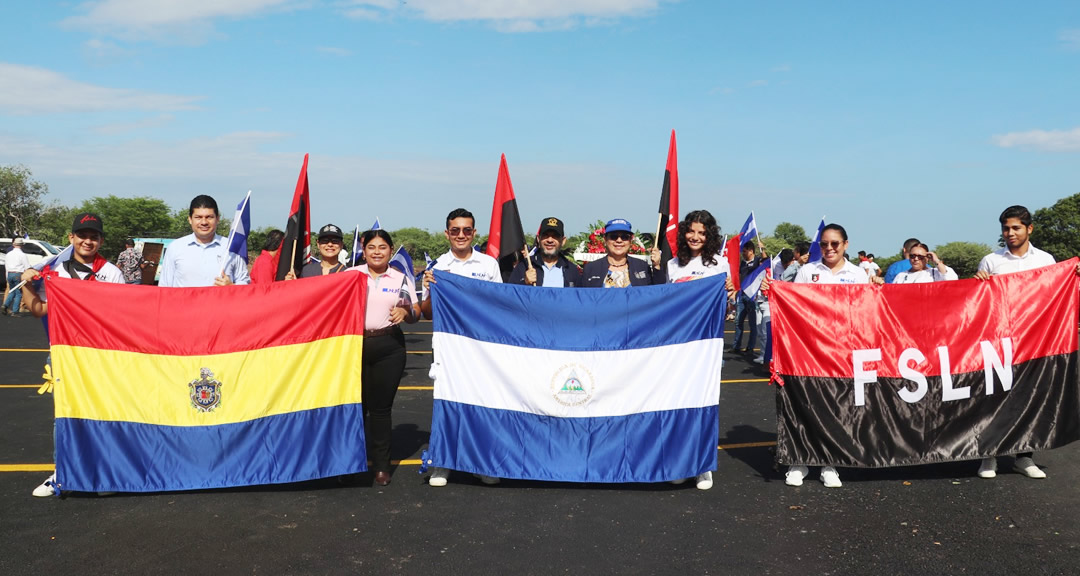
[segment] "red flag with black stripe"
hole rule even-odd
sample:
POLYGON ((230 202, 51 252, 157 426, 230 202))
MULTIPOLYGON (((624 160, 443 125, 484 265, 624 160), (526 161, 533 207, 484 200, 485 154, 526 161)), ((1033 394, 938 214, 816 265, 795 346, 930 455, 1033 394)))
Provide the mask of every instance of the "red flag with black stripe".
POLYGON ((525 245, 525 238, 504 153, 501 157, 495 192, 486 251, 487 254, 498 260, 504 281, 506 281, 514 267, 522 256, 521 252, 525 245))
POLYGON ((661 252, 661 262, 665 264, 677 253, 679 219, 678 214, 679 190, 675 131, 672 129, 659 208, 659 235, 656 240, 661 252))
POLYGON ((968 280, 902 285, 826 285, 773 283, 770 295, 774 341, 774 381, 778 383, 778 462, 788 464, 882 467, 971 459, 1056 448, 1080 439, 1080 387, 1078 383, 1078 319, 1080 279, 1076 276, 1074 260, 1030 271, 991 277, 986 281, 968 280))
POLYGON ((307 171, 309 155, 305 154, 295 191, 286 227, 286 232, 280 248, 276 280, 283 280, 291 269, 298 275, 303 266, 310 259, 310 238, 311 234, 309 196, 309 187, 307 171))

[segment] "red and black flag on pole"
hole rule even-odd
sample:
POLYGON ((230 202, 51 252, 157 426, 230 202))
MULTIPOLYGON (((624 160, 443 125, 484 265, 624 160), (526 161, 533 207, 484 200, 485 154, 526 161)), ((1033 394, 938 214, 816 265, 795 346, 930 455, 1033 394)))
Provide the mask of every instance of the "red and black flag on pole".
POLYGON ((286 232, 280 248, 278 269, 275 280, 283 280, 291 269, 298 275, 310 256, 310 240, 311 230, 310 221, 309 188, 307 172, 309 155, 305 154, 295 191, 286 228, 286 232))
POLYGON ((966 280, 923 284, 872 286, 773 283, 770 294, 775 355, 773 370, 777 385, 778 433, 777 460, 783 464, 883 467, 972 459, 1057 448, 1080 439, 1077 326, 1080 280, 1075 274, 1076 260, 1029 271, 992 277, 986 281, 966 280))
POLYGON ((525 238, 504 153, 501 157, 487 242, 486 253, 499 261, 500 269, 505 283, 518 260, 523 258, 522 251, 525 246, 525 238))
POLYGON ((657 234, 655 241, 661 252, 661 261, 663 265, 676 254, 677 250, 679 218, 678 211, 679 194, 675 130, 672 130, 659 207, 659 222, 657 234))

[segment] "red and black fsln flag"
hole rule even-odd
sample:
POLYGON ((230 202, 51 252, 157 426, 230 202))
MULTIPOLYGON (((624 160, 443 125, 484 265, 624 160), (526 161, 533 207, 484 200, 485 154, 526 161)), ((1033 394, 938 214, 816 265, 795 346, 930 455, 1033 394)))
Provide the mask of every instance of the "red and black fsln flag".
POLYGON ((992 277, 987 281, 965 280, 927 284, 869 286, 774 283, 771 288, 775 357, 773 368, 777 389, 778 463, 787 464, 881 467, 972 459, 1056 448, 1080 439, 1080 386, 1078 382, 1078 306, 1080 285, 1074 260, 1030 271, 992 277))
POLYGON ((659 225, 660 235, 656 240, 661 251, 661 261, 663 265, 675 255, 677 246, 679 218, 678 214, 679 190, 675 131, 672 130, 665 170, 663 186, 659 204, 660 226, 659 225))
POLYGON ((295 191, 286 227, 286 232, 280 248, 278 269, 275 280, 283 280, 291 269, 298 275, 310 256, 310 239, 311 231, 310 220, 309 189, 307 172, 309 155, 305 154, 295 191))
POLYGON ((506 161, 505 153, 501 157, 487 242, 486 253, 499 261, 500 269, 505 283, 514 267, 522 256, 521 252, 525 245, 525 238, 506 161))

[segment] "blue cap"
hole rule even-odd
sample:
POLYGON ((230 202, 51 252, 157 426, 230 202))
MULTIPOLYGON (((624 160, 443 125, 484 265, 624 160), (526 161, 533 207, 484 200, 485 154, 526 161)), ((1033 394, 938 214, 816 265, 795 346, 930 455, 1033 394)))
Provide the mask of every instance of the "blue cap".
POLYGON ((628 221, 624 219, 614 219, 607 222, 605 226, 605 235, 612 232, 624 231, 625 232, 633 233, 632 227, 628 221))

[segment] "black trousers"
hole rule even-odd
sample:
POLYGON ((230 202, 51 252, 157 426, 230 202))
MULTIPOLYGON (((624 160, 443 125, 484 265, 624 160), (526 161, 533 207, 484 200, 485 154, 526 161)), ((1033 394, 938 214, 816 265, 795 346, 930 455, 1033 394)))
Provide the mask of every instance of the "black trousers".
POLYGON ((368 457, 371 461, 373 471, 390 471, 390 449, 392 429, 391 413, 394 400, 404 371, 406 361, 405 338, 400 328, 395 328, 391 333, 363 338, 362 381, 362 396, 368 457))

